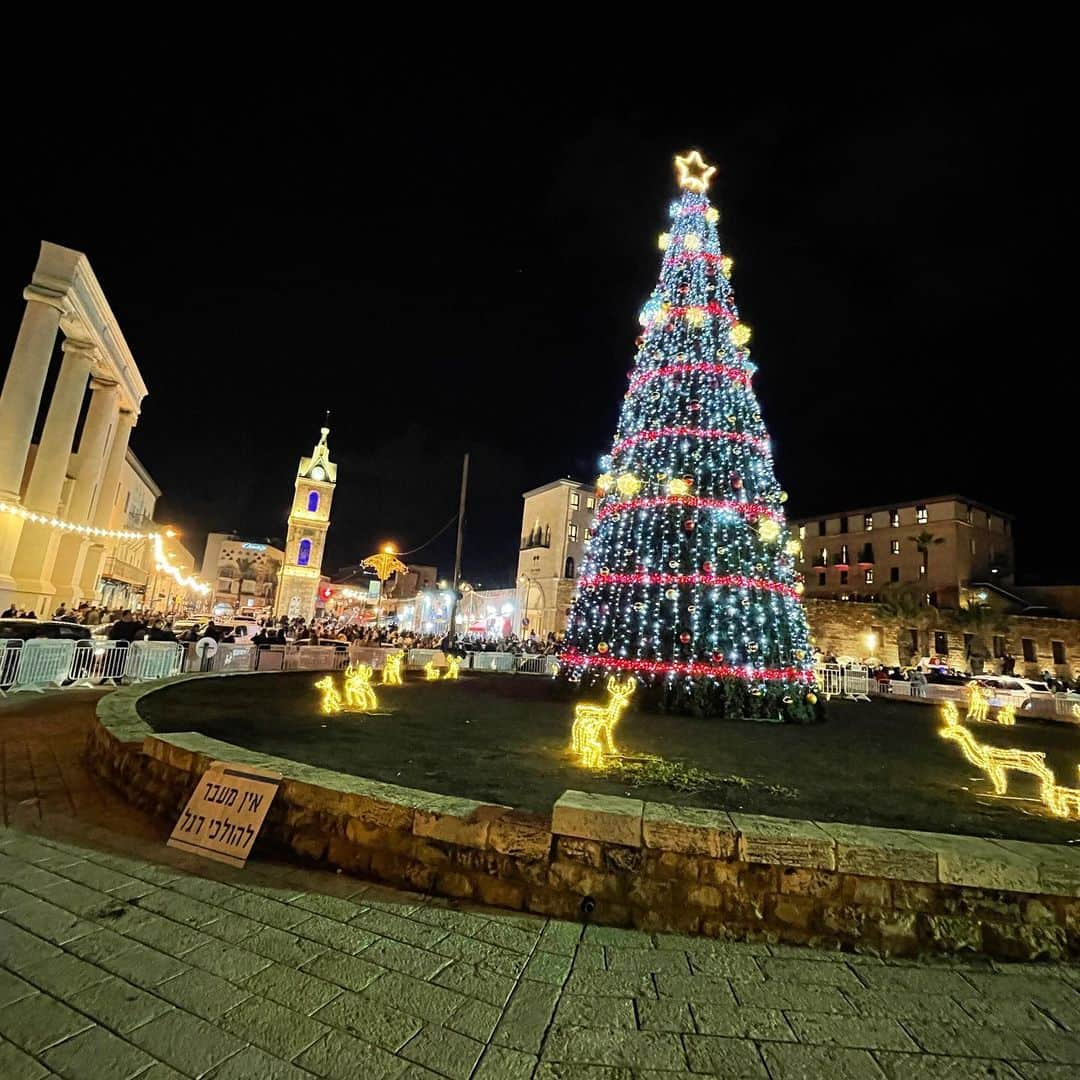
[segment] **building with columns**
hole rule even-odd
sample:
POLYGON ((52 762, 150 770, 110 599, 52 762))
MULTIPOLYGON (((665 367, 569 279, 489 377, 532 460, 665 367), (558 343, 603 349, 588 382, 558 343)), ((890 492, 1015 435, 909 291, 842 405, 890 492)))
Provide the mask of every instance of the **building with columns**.
POLYGON ((552 632, 560 638, 565 631, 570 606, 595 510, 595 488, 570 479, 560 479, 524 493, 523 521, 516 580, 520 598, 518 609, 520 620, 516 627, 524 638, 533 633, 542 639, 552 632))
POLYGON ((64 534, 48 522, 28 519, 26 513, 107 530, 113 518, 115 498, 128 457, 128 441, 147 390, 110 307, 85 254, 47 242, 42 242, 32 280, 24 291, 26 306, 0 396, 0 571, 0 606, 15 605, 40 612, 64 602, 70 605, 94 595, 106 553, 106 538, 64 534), (41 400, 60 339, 58 371, 49 402, 41 400), (30 446, 41 409, 45 409, 40 439, 33 454, 30 446), (85 404, 85 416, 76 446, 75 441, 85 404))
POLYGON ((329 429, 324 427, 311 457, 301 457, 294 485, 294 497, 289 516, 285 555, 275 606, 275 616, 300 617, 310 622, 314 617, 317 604, 321 606, 319 593, 322 562, 332 500, 336 486, 337 465, 329 459, 327 440, 329 429))

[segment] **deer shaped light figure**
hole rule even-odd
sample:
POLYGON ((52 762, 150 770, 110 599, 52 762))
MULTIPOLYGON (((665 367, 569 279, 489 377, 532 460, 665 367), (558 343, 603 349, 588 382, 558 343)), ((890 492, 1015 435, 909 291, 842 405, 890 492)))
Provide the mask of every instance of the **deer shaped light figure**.
POLYGON ((344 690, 345 700, 348 706, 363 711, 371 711, 376 709, 378 705, 376 695, 371 683, 373 672, 372 666, 359 664, 350 664, 344 671, 344 690))
POLYGON ((405 653, 398 650, 388 654, 385 659, 381 681, 383 685, 402 685, 403 681, 401 669, 405 653))
POLYGON ((603 764, 605 752, 612 755, 617 753, 613 738, 613 732, 636 687, 636 680, 631 677, 621 683, 613 676, 608 679, 607 686, 611 701, 605 706, 582 704, 575 706, 575 718, 572 730, 572 750, 580 755, 581 765, 586 768, 599 768, 603 764))
POLYGON ((998 713, 995 719, 998 724, 1004 726, 1015 726, 1016 721, 1015 708, 1012 704, 1007 704, 999 709, 998 713))
POLYGON ((436 681, 440 679, 440 674, 433 660, 429 660, 424 666, 425 677, 427 681, 436 681))
POLYGON ((968 684, 969 694, 968 709, 966 720, 972 722, 982 722, 988 720, 989 698, 982 686, 973 680, 968 684))
POLYGON ((327 675, 313 685, 322 692, 321 711, 328 715, 340 713, 343 709, 342 700, 331 675, 327 675))
POLYGON ((453 655, 447 655, 446 659, 447 663, 447 669, 443 677, 446 679, 458 679, 461 662, 461 658, 453 655))

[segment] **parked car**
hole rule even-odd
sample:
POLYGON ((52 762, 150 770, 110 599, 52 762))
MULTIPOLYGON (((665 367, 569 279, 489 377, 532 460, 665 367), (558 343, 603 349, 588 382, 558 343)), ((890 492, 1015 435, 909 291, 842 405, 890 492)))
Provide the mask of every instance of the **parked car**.
MULTIPOLYGON (((222 638, 230 634, 236 643, 248 643, 258 630, 257 624, 250 620, 238 619, 214 619, 214 625, 222 638)), ((208 626, 209 618, 185 618, 173 620, 172 630, 178 638, 194 626, 200 633, 208 626)))
POLYGON ((90 628, 79 624, 61 621, 9 618, 0 620, 0 639, 18 639, 24 641, 39 638, 74 640, 90 639, 91 633, 90 628))
MULTIPOLYGON (((995 675, 979 675, 973 677, 975 681, 1000 696, 1003 701, 1007 700, 1022 709, 1029 710, 1041 702, 1048 702, 1053 709, 1053 693, 1045 682, 1015 676, 995 675)), ((992 696, 991 704, 997 703, 992 696)))

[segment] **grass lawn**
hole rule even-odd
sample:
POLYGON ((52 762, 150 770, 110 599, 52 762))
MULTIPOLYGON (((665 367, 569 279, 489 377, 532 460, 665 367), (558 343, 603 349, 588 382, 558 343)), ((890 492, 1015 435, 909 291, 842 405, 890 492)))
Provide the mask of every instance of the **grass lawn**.
MULTIPOLYGON (((710 774, 701 790, 684 791, 650 775, 646 784, 636 787, 625 772, 603 774, 581 769, 568 749, 573 703, 556 699, 554 683, 544 677, 476 676, 452 682, 409 681, 404 687, 378 688, 381 715, 347 714, 327 718, 319 712, 318 674, 307 672, 204 679, 180 683, 142 698, 139 713, 157 731, 196 731, 241 746, 323 767, 417 788, 546 812, 565 789, 579 789, 673 803, 813 819, 1053 842, 1080 838, 1080 823, 1059 822, 1044 814, 1030 778, 1014 774, 1012 791, 1030 798, 996 798, 980 772, 965 761, 958 747, 936 735, 940 723, 936 708, 902 701, 865 704, 833 701, 825 724, 811 726, 715 721, 626 711, 615 735, 619 748, 632 762, 655 754, 680 773, 692 767, 710 774)), ((1013 729, 975 725, 979 741, 1044 751, 1061 784, 1077 784, 1080 729, 1020 720, 1013 729)))

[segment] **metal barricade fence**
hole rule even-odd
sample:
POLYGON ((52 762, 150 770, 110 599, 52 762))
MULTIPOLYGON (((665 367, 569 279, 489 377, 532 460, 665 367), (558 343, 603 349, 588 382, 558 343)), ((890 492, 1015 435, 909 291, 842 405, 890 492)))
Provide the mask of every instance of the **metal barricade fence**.
POLYGON ((21 639, 2 639, 0 643, 0 695, 4 694, 9 687, 14 683, 19 665, 23 643, 21 639))
POLYGON ((211 670, 225 672, 243 672, 255 670, 258 658, 257 651, 258 647, 252 644, 225 643, 220 645, 213 659, 211 670))
POLYGON ((59 686, 68 678, 76 643, 72 640, 62 640, 38 638, 26 641, 20 651, 21 655, 12 691, 27 690, 41 692, 48 686, 59 686))
POLYGON ((415 648, 408 651, 406 665, 407 669, 417 670, 422 669, 430 662, 434 663, 437 668, 442 668, 446 667, 445 655, 441 649, 425 649, 415 648))
POLYGON ((181 670, 184 656, 183 646, 175 642, 153 641, 134 641, 128 648, 126 677, 131 681, 139 682, 165 678, 178 674, 181 670))
POLYGON ((286 646, 280 645, 260 645, 257 650, 255 661, 256 671, 279 671, 283 670, 286 646))
POLYGON ((521 674, 544 675, 554 675, 558 673, 559 662, 557 657, 544 655, 521 655, 516 657, 516 672, 521 674))
POLYGON ((68 676, 76 686, 95 686, 107 680, 111 680, 118 684, 125 674, 128 661, 129 642, 125 641, 87 639, 76 641, 68 676))
POLYGON ((347 654, 349 663, 366 665, 377 671, 382 669, 385 665, 385 661, 388 654, 394 651, 393 649, 361 644, 353 641, 349 646, 347 654))
POLYGON ((1080 694, 1072 693, 1056 694, 1054 698, 1055 714, 1080 723, 1080 694))
POLYGON ((283 668, 287 670, 336 670, 346 666, 350 657, 347 649, 338 649, 334 646, 321 646, 303 645, 303 646, 286 646, 283 668))
POLYGON ((474 652, 469 654, 469 668, 474 671, 511 672, 515 670, 516 655, 512 653, 492 652, 474 652))

